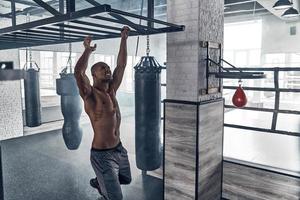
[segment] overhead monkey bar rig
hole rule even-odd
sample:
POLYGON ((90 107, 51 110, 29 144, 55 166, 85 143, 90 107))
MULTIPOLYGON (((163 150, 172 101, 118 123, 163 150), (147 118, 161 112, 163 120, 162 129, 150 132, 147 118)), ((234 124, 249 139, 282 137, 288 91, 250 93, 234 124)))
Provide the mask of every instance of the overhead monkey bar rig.
POLYGON ((76 11, 75 10, 75 0, 67 0, 70 4, 67 3, 67 13, 63 14, 44 1, 40 0, 32 0, 54 16, 51 17, 16 25, 16 15, 15 6, 12 6, 12 26, 0 29, 0 50, 45 45, 58 44, 82 41, 85 36, 90 35, 95 40, 116 38, 120 36, 120 32, 125 24, 131 28, 130 36, 144 35, 149 35, 170 32, 184 31, 184 26, 178 25, 147 17, 134 14, 111 8, 111 5, 100 4, 94 0, 85 0, 89 3, 93 5, 93 7, 76 11), (140 25, 137 21, 141 20, 148 25, 140 25))

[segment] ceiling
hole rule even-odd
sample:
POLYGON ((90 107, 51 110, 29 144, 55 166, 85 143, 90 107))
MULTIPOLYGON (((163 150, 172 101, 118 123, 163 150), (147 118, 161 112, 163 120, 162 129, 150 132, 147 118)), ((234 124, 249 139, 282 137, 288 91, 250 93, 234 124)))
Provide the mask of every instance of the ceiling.
MULTIPOLYGON (((225 16, 233 16, 238 15, 251 14, 256 13, 254 14, 268 13, 268 10, 261 6, 257 1, 251 0, 225 0, 225 6, 224 8, 225 16)), ((19 14, 23 14, 27 12, 31 12, 31 15, 35 15, 43 13, 43 14, 47 14, 47 12, 43 9, 39 8, 39 7, 34 1, 30 0, 15 0, 16 4, 16 10, 17 10, 19 14)), ((11 4, 10 0, 1 0, 0 3, 0 17, 8 17, 11 11, 11 4)), ((47 2, 52 6, 58 10, 58 6, 59 0, 45 0, 45 2, 47 2)), ((76 1, 78 7, 82 6, 85 7, 89 5, 86 1, 81 0, 77 0, 77 3, 76 1)), ((165 4, 167 0, 161 0, 159 1, 155 1, 159 4, 165 4)))
MULTIPOLYGON (((51 15, 49 12, 39 6, 32 0, 13 0, 17 3, 15 5, 16 7, 17 15, 25 15, 29 12, 31 16, 51 15)), ((110 5, 114 8, 137 14, 140 14, 141 8, 141 0, 131 0, 123 1, 125 0, 119 1, 114 1, 113 5, 110 5)), ((11 0, 0 0, 0 18, 10 18, 11 10, 11 0)), ((155 18, 162 18, 166 16, 166 0, 155 0, 155 18)), ((93 6, 89 2, 95 1, 102 4, 110 4, 111 0, 76 0, 76 11, 81 9, 86 8, 93 6)), ((42 0, 46 2, 58 11, 59 5, 59 0, 42 0)), ((144 10, 144 16, 146 15, 147 5, 147 0, 144 0, 144 6, 143 12, 144 10)))
POLYGON ((270 12, 259 3, 255 0, 225 0, 224 5, 224 11, 225 17, 230 16, 250 15, 254 15, 267 14, 270 12))
MULTIPOLYGON (((39 15, 44 14, 42 15, 47 15, 49 14, 46 10, 42 8, 38 5, 32 0, 14 0, 16 4, 15 4, 17 15, 25 15, 28 13, 30 13, 30 15, 39 15)), ((0 3, 0 17, 10 17, 11 11, 11 0, 1 0, 0 3)), ((42 0, 50 5, 57 10, 58 10, 59 6, 59 0, 42 0)), ((91 5, 85 1, 80 0, 76 0, 76 5, 79 6, 77 7, 91 5)))
MULTIPOLYGON (((276 0, 224 0, 224 9, 225 17, 247 15, 261 15, 272 14, 279 16, 283 13, 277 13, 273 11, 272 6, 276 0)), ((14 0, 16 4, 17 15, 25 14, 29 12, 31 16, 32 15, 51 15, 50 13, 41 8, 32 0, 14 0)), ((125 0, 115 1, 113 2, 117 2, 116 8, 118 7, 122 10, 126 10, 127 7, 132 9, 131 12, 136 12, 134 13, 139 14, 140 10, 140 3, 136 3, 138 0, 131 0, 123 1, 125 0)), ((5 18, 10 17, 11 9, 11 0, 0 0, 0 18, 5 18)), ((155 0, 155 12, 158 13, 159 11, 159 15, 166 15, 166 4, 167 0, 155 0)), ((76 0, 76 8, 84 8, 92 6, 87 1, 89 0, 76 0)), ((43 0, 58 10, 59 0, 43 0)), ((109 4, 110 0, 94 0, 100 3, 105 3, 109 4)), ((146 8, 147 0, 144 0, 144 8, 146 8)), ((294 0, 295 6, 300 0, 294 0)))

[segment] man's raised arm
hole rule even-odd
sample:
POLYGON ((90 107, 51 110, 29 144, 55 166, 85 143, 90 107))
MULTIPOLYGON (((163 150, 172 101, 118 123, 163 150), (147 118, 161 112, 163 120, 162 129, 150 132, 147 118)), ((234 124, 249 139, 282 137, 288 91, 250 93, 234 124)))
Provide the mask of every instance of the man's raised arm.
POLYGON ((85 37, 83 45, 84 43, 85 50, 82 55, 77 62, 75 68, 75 76, 76 80, 79 90, 80 94, 82 98, 85 98, 90 95, 91 91, 91 87, 90 82, 88 78, 85 73, 86 69, 87 69, 88 61, 90 55, 96 48, 96 44, 92 47, 90 46, 91 40, 91 38, 89 37, 85 37))
POLYGON ((117 60, 117 66, 113 73, 113 81, 112 85, 116 92, 122 81, 125 69, 127 62, 127 40, 129 33, 130 29, 128 28, 130 27, 124 26, 121 32, 121 39, 120 48, 117 60))

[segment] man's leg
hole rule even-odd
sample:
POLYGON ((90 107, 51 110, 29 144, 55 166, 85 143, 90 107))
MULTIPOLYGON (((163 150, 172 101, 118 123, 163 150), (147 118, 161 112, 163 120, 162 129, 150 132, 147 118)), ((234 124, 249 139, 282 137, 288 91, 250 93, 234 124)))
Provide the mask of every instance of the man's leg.
POLYGON ((100 161, 101 158, 99 158, 100 156, 93 152, 91 152, 91 158, 90 158, 92 166, 96 175, 96 177, 95 179, 91 179, 90 182, 91 186, 97 189, 100 195, 104 197, 104 199, 109 200, 106 188, 104 183, 103 172, 103 165, 100 161))
POLYGON ((127 150, 122 146, 122 148, 120 148, 120 152, 119 159, 120 157, 119 164, 119 180, 120 184, 130 184, 132 179, 131 175, 130 164, 128 158, 127 150))
POLYGON ((90 183, 94 187, 98 189, 99 193, 105 197, 105 200, 122 200, 123 198, 121 189, 119 179, 118 180, 119 167, 118 163, 115 158, 116 152, 112 151, 106 151, 108 152, 98 153, 94 153, 93 157, 91 153, 91 162, 95 172, 97 179, 96 179, 92 179, 90 183), (97 180, 98 184, 98 186, 95 182, 95 180, 97 180))
MULTIPOLYGON (((122 199, 122 195, 121 188, 119 188, 120 184, 117 179, 111 180, 111 177, 108 172, 108 178, 104 179, 104 182, 107 195, 109 198, 110 199, 112 200, 111 196, 118 196, 113 199, 122 199), (113 189, 114 187, 113 191, 110 191, 112 187, 113 189), (106 189, 108 186, 108 190, 106 189), (117 193, 118 194, 113 194, 115 193, 117 193), (110 194, 111 192, 112 194, 110 194), (112 183, 114 184, 111 184, 112 183), (112 185, 114 186, 111 186, 112 185)), ((97 177, 90 180, 90 184, 93 188, 97 189, 100 194, 103 195, 100 188, 98 180, 98 178, 97 177)), ((103 197, 104 199, 104 200, 108 199, 103 197)))
POLYGON ((111 168, 107 170, 106 169, 103 175, 105 185, 109 199, 110 200, 122 200, 123 198, 122 192, 120 184, 118 177, 118 173, 113 169, 111 168))

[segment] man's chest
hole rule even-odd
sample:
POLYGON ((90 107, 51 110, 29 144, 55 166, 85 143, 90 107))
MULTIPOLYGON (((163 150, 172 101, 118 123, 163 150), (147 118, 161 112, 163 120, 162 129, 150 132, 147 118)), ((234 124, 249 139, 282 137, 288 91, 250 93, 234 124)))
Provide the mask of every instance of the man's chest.
POLYGON ((86 110, 90 111, 88 112, 101 113, 115 113, 118 108, 118 104, 116 98, 115 93, 111 92, 94 91, 91 97, 92 98, 87 99, 85 103, 86 110))

